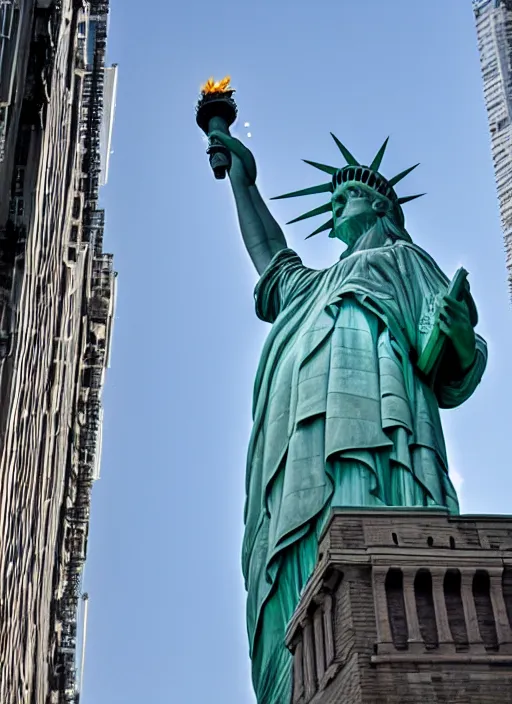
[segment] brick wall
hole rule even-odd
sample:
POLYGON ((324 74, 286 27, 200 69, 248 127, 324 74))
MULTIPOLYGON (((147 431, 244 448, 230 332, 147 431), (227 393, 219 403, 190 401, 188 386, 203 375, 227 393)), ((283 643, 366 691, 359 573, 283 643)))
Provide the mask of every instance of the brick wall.
POLYGON ((449 517, 441 511, 405 510, 393 512, 335 512, 319 546, 319 563, 288 629, 287 644, 294 656, 294 679, 293 704, 416 704, 430 702, 457 704, 512 704, 512 517, 449 517))

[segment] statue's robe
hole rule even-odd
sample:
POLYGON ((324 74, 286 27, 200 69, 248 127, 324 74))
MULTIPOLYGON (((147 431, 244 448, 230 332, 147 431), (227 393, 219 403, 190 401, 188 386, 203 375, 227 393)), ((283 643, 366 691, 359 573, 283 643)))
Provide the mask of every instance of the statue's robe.
MULTIPOLYGON (((263 350, 255 384, 253 413, 254 423, 248 455, 243 568, 248 594, 247 619, 255 689, 259 704, 288 704, 290 689, 291 658, 284 645, 284 632, 316 563, 317 540, 332 507, 345 506, 439 506, 458 513, 457 495, 449 478, 439 408, 453 408, 464 402, 474 391, 484 372, 487 355, 485 342, 477 335, 477 353, 471 368, 463 373, 452 353, 446 352, 433 378, 425 379, 415 365, 434 322, 437 302, 446 292, 449 281, 426 251, 408 242, 388 240, 383 247, 360 248, 328 269, 317 271, 304 267, 298 255, 288 248, 278 252, 262 276, 255 291, 257 316, 273 325, 263 350)), ((466 299, 476 324, 476 309, 468 291, 466 299)))

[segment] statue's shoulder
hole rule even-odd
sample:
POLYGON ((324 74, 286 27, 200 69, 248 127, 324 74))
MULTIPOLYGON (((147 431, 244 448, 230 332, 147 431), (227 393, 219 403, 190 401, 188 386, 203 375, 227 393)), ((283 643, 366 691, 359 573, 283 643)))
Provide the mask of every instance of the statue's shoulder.
POLYGON ((418 245, 412 242, 402 241, 394 241, 392 248, 396 255, 399 265, 410 271, 414 271, 418 274, 421 272, 431 278, 432 277, 440 283, 445 284, 448 280, 447 276, 432 256, 424 249, 418 245))
POLYGON ((303 267, 302 261, 298 254, 293 250, 289 248, 282 248, 274 254, 261 274, 260 278, 257 285, 257 290, 265 286, 270 282, 275 282, 276 278, 282 275, 284 271, 291 268, 295 269, 303 267))
POLYGON ((268 266, 266 271, 280 271, 284 270, 307 274, 308 276, 313 277, 316 275, 321 275, 329 271, 333 268, 332 266, 322 269, 314 269, 304 264, 300 255, 294 250, 290 248, 285 248, 278 251, 274 256, 268 266))
POLYGON ((296 267, 300 267, 304 266, 301 258, 296 251, 287 247, 279 250, 272 258, 267 268, 279 268, 292 265, 296 267))
POLYGON ((397 239, 389 246, 394 250, 399 251, 403 251, 407 253, 426 254, 426 252, 420 247, 414 243, 406 240, 401 239, 397 239))
POLYGON ((391 245, 391 249, 401 256, 408 257, 416 259, 420 259, 438 268, 439 268, 433 257, 424 249, 415 243, 404 240, 397 240, 391 245))
POLYGON ((304 278, 305 273, 310 271, 303 263, 301 258, 292 248, 283 248, 276 252, 273 256, 266 268, 262 273, 256 286, 255 295, 257 296, 277 286, 281 286, 283 282, 288 282, 291 277, 294 281, 304 278))

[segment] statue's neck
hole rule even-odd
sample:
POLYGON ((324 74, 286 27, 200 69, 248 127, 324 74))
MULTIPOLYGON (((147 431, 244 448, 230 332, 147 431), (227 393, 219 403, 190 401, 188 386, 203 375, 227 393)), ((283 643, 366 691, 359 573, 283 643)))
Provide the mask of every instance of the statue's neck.
POLYGON ((377 223, 365 229, 343 253, 341 258, 344 258, 358 251, 380 247, 385 245, 388 238, 384 228, 380 226, 380 220, 377 223))
POLYGON ((397 240, 411 241, 409 235, 403 228, 399 228, 384 218, 380 218, 377 222, 366 228, 343 253, 340 258, 343 259, 356 252, 385 246, 392 243, 397 240))

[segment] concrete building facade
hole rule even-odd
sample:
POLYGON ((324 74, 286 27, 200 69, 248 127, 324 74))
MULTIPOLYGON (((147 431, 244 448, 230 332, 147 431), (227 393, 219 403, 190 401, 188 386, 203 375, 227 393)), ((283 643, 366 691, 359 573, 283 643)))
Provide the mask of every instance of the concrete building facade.
POLYGON ((473 8, 476 24, 477 37, 483 81, 484 95, 490 131, 492 152, 506 255, 509 283, 512 292, 512 0, 473 0, 473 8))
POLYGON ((109 359, 115 303, 116 276, 112 255, 103 251, 105 213, 99 204, 108 0, 14 0, 0 5, 0 516, 0 701, 4 704, 38 704, 77 703, 81 697, 77 671, 78 608, 82 592, 82 574, 86 557, 92 485, 99 474, 101 444, 102 392, 109 359), (86 46, 82 30, 94 18, 94 38, 86 46))

